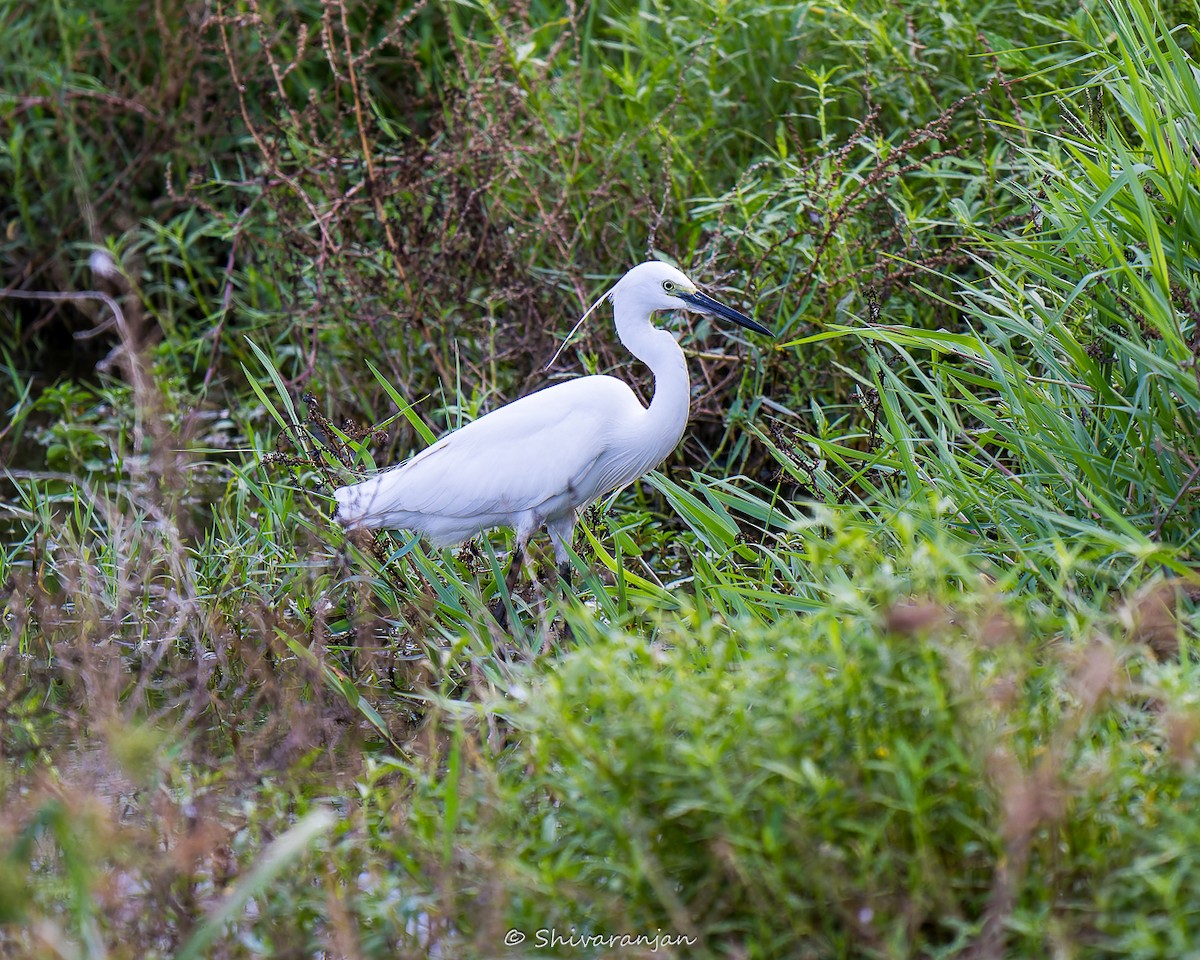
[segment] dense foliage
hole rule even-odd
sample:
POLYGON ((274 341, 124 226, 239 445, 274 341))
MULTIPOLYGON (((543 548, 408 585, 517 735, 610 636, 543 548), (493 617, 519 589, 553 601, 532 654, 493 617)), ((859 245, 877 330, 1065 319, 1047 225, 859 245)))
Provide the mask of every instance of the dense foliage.
POLYGON ((1200 73, 1195 0, 788 3, 302 0, 58 0, 0 10, 0 488, 0 955, 150 957, 250 956, 1181 957, 1199 944, 1200 659, 1200 73), (701 318, 674 318, 693 373, 693 425, 664 468, 585 516, 575 543, 577 597, 531 582, 517 598, 511 638, 488 613, 506 534, 438 554, 397 533, 347 541, 328 518, 330 485, 419 449, 439 433, 557 378, 612 369, 650 391, 600 319, 543 370, 565 332, 615 275, 648 255, 665 256, 779 333, 775 345, 728 340, 701 318))

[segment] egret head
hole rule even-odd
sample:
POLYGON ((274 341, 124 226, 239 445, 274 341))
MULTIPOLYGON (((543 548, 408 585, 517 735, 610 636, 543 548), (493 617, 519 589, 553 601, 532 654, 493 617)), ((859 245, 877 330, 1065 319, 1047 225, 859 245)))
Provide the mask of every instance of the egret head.
POLYGON ((619 302, 628 304, 632 309, 649 312, 661 310, 682 309, 717 316, 764 335, 773 335, 767 328, 739 312, 717 301, 700 291, 682 272, 665 262, 651 260, 633 267, 610 291, 609 297, 615 305, 619 302))
POLYGON ((773 336, 770 330, 737 311, 718 302, 700 291, 682 272, 665 262, 650 260, 633 267, 586 311, 557 349, 545 368, 550 368, 579 328, 606 298, 614 304, 618 334, 628 347, 627 335, 649 327, 648 316, 655 311, 681 309, 718 316, 766 336, 773 336))

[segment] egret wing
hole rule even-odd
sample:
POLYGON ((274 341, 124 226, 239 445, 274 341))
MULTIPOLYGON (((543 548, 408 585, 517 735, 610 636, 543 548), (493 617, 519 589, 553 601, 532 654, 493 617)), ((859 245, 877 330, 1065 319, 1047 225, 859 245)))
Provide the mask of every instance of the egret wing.
POLYGON ((594 488, 594 495, 598 497, 629 484, 654 468, 664 458, 660 457, 654 462, 648 462, 642 450, 636 448, 614 446, 609 449, 608 455, 594 465, 591 475, 591 483, 594 488))
POLYGON ((608 450, 614 419, 626 401, 609 384, 617 385, 636 403, 626 386, 609 377, 590 377, 562 384, 518 400, 446 436, 395 472, 396 497, 406 511, 432 516, 479 517, 514 514, 538 508, 582 484, 608 450))

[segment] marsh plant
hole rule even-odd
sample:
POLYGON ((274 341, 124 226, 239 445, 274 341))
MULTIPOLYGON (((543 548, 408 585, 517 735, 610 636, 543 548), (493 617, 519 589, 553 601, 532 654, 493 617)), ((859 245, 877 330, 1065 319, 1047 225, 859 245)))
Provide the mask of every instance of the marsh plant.
POLYGON ((576 3, 61 0, 0 11, 0 463, 0 954, 26 957, 439 957, 665 955, 684 957, 1182 957, 1200 943, 1197 624, 1200 458, 1200 96, 1195 3, 715 2, 576 3), (520 395, 569 375, 616 371, 647 397, 652 387, 600 322, 587 325, 548 371, 544 363, 605 284, 648 255, 671 258, 780 333, 777 342, 729 346, 699 317, 676 321, 693 376, 693 428, 662 469, 586 514, 575 539, 575 596, 530 583, 515 597, 506 633, 487 610, 510 543, 505 533, 436 552, 401 531, 345 537, 330 520, 330 490, 520 395))

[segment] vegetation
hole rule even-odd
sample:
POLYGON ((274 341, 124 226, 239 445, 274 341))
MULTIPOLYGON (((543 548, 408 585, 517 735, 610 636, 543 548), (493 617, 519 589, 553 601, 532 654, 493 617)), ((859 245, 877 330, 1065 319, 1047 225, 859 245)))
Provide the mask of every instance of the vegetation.
POLYGON ((281 0, 55 0, 0 12, 1 418, 0 423, 0 955, 44 957, 1025 957, 1184 957, 1200 944, 1200 773, 1200 74, 1194 0, 790 3, 743 0, 572 2, 281 0), (399 533, 347 540, 329 519, 330 487, 553 379, 614 368, 649 392, 601 320, 588 325, 549 373, 542 366, 604 284, 646 255, 666 256, 780 333, 775 345, 730 342, 699 319, 677 319, 695 382, 692 428, 663 470, 588 514, 575 542, 577 597, 527 584, 504 635, 487 610, 508 544, 503 533, 439 554, 399 533))

